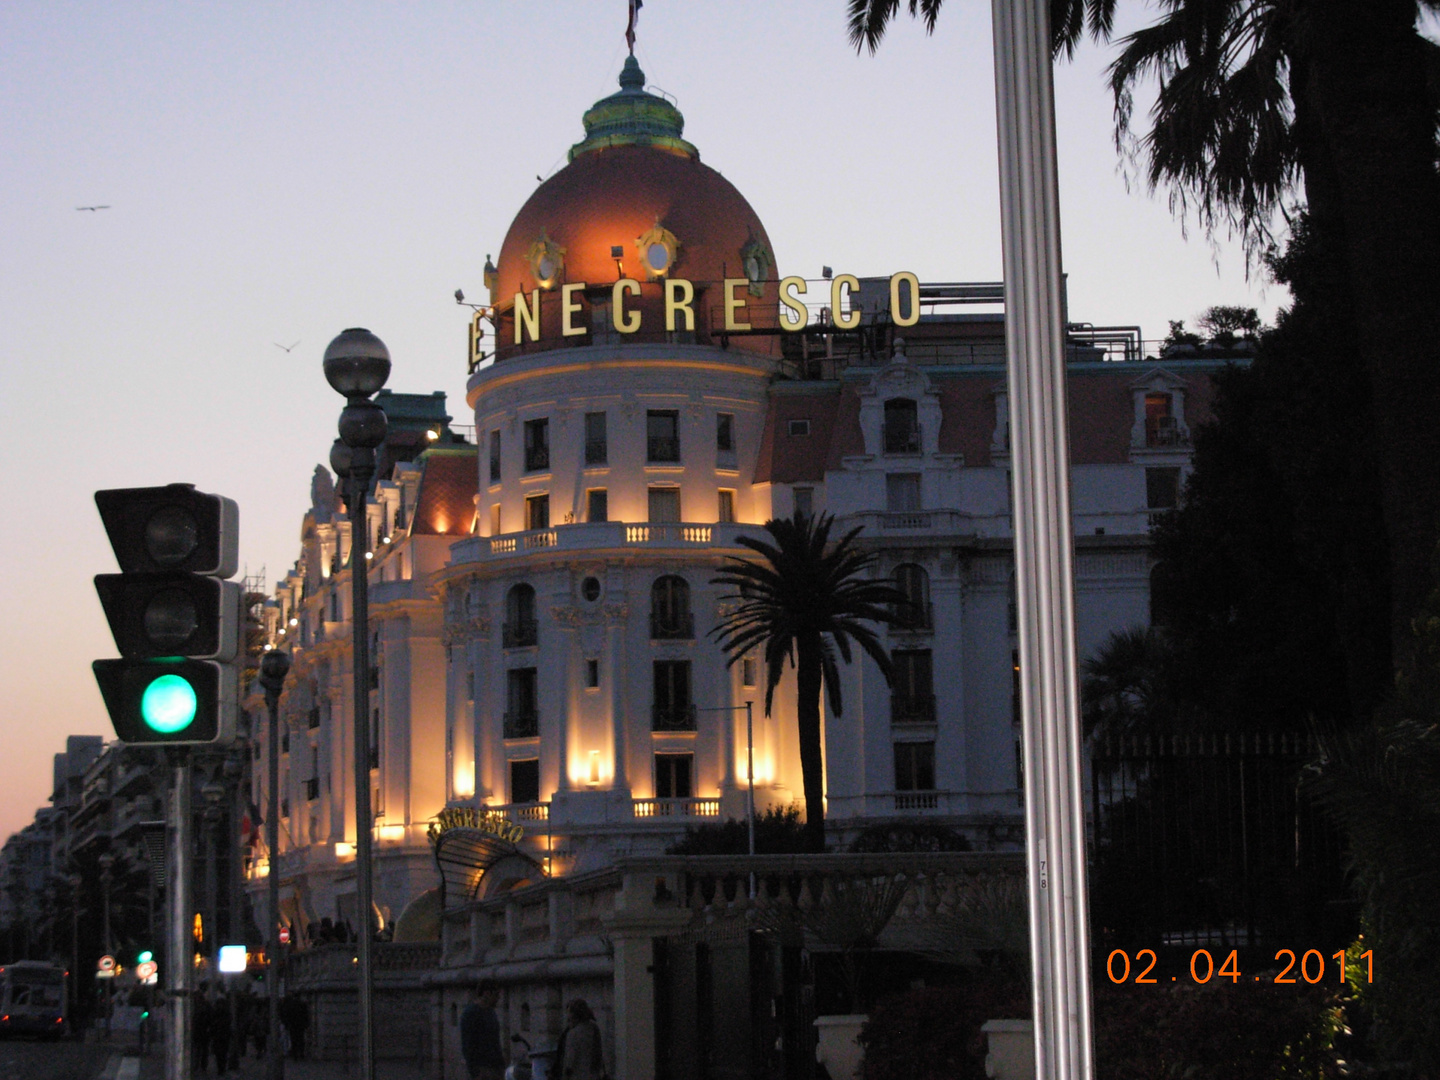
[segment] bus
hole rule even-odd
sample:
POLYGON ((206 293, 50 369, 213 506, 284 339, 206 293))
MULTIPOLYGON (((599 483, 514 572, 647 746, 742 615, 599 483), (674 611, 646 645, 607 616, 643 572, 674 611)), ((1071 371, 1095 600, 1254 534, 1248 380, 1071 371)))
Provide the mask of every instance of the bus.
POLYGON ((66 971, 54 964, 34 961, 22 961, 0 966, 0 1035, 27 1034, 57 1038, 67 1032, 66 1002, 66 971))

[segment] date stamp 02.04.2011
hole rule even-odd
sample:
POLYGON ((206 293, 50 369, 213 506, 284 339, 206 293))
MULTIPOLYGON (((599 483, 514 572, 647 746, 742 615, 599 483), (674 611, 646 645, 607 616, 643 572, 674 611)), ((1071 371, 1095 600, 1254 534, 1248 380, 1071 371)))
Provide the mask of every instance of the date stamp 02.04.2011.
MULTIPOLYGON (((1341 985, 1346 981, 1347 953, 1342 949, 1326 957, 1317 949, 1306 950, 1298 956, 1293 949, 1281 949, 1275 955, 1275 962, 1285 964, 1280 970, 1251 977, 1257 982, 1266 981, 1276 984, 1318 984, 1324 979, 1329 962, 1334 961, 1337 966, 1334 976, 1341 985)), ((1158 984, 1179 981, 1180 975, 1171 975, 1168 980, 1155 972, 1159 958, 1154 950, 1146 948, 1135 953, 1133 966, 1130 954, 1121 949, 1112 950, 1106 962, 1107 975, 1112 983, 1158 984)), ((1211 951, 1201 948, 1191 953, 1188 974, 1195 984, 1203 984, 1215 979, 1229 978, 1233 984, 1239 984, 1246 976, 1240 971, 1238 950, 1231 950, 1217 967, 1211 951)), ((1351 958, 1352 973, 1363 960, 1365 982, 1374 983, 1373 950, 1367 950, 1351 958)))

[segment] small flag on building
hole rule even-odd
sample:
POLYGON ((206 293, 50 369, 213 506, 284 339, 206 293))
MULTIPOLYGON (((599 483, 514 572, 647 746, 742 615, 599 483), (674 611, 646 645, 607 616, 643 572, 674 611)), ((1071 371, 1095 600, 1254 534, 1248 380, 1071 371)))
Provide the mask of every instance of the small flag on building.
POLYGON ((625 37, 630 54, 633 55, 636 36, 636 29, 639 11, 643 4, 643 0, 629 0, 628 22, 625 37))

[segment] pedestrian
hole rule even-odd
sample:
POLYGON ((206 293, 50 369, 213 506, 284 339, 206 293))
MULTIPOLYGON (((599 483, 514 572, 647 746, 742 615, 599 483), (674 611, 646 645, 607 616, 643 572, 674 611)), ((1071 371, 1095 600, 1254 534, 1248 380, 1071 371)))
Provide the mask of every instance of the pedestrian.
POLYGON ((230 1046, 233 1032, 229 998, 225 991, 221 990, 215 994, 210 1004, 210 1048, 214 1057, 217 1076, 223 1076, 229 1068, 230 1046))
POLYGON ((559 1070, 559 1080, 604 1080, 605 1075, 600 1030, 593 1013, 584 999, 577 998, 570 1002, 567 1009, 569 1023, 561 1035, 557 1048, 556 1060, 559 1070))
POLYGON ((210 1030, 211 1008, 206 996, 202 992, 196 994, 193 1000, 191 1023, 192 1027, 192 1071, 197 1075, 208 1074, 208 1063, 210 1048, 210 1030))
POLYGON ((501 1046, 499 1024, 495 1009, 499 999, 499 987, 494 981, 485 980, 476 985, 474 1001, 463 1010, 460 1020, 461 1046, 469 1080, 502 1080, 505 1062, 501 1046))
POLYGON ((280 1001, 281 1020, 289 1038, 291 1058, 297 1060, 304 1059, 304 1039, 309 1020, 309 1010, 305 1000, 286 994, 280 1001))

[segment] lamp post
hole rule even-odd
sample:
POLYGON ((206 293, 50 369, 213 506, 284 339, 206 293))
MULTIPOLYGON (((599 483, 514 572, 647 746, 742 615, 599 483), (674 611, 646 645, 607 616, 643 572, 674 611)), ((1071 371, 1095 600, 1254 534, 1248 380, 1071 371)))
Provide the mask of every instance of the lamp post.
MULTIPOLYGON (((755 816, 753 750, 753 703, 748 700, 742 705, 697 709, 697 712, 735 712, 743 708, 746 713, 747 759, 747 809, 748 853, 752 857, 756 854, 755 841, 755 816)), ((753 901, 756 897, 756 880, 753 868, 749 875, 749 898, 753 901)))
POLYGON ((357 928, 360 1080, 374 1080, 372 992, 372 855, 373 821, 370 794, 368 576, 369 537, 367 517, 367 498, 376 463, 375 449, 383 443, 388 427, 384 411, 369 398, 384 386, 392 365, 385 343, 366 329, 354 328, 343 331, 327 347, 322 365, 329 385, 348 400, 339 419, 339 438, 332 447, 331 465, 344 480, 344 492, 351 525, 351 576, 353 607, 354 764, 356 819, 357 928))
POLYGON ((266 1044, 267 1060, 266 1080, 284 1080, 284 1059, 281 1051, 279 999, 282 957, 279 939, 279 872, 277 855, 279 804, 278 782, 279 774, 279 700, 290 665, 289 654, 271 649, 262 658, 259 680, 265 694, 269 723, 267 744, 268 774, 266 820, 268 924, 266 932, 268 1029, 266 1044))

